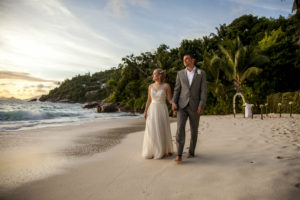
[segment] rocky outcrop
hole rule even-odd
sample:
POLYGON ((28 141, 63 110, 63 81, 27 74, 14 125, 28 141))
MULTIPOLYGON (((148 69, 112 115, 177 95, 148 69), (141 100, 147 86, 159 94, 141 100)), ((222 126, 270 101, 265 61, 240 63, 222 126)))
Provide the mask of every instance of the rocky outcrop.
POLYGON ((106 103, 102 105, 97 107, 97 112, 114 112, 118 111, 118 108, 115 104, 111 103, 106 103))
POLYGON ((56 97, 58 98, 46 98, 42 96, 39 100, 39 101, 43 102, 47 101, 47 102, 62 103, 77 103, 73 101, 66 98, 56 97))
POLYGON ((33 98, 33 99, 28 100, 28 102, 33 102, 39 100, 37 98, 33 98))
POLYGON ((94 108, 98 108, 96 107, 101 106, 101 102, 95 101, 91 102, 88 102, 83 105, 82 108, 87 108, 89 109, 94 108))
POLYGON ((64 103, 74 103, 68 99, 58 99, 60 100, 56 100, 55 102, 64 103))
POLYGON ((134 111, 134 109, 133 108, 126 105, 119 105, 118 108, 119 111, 122 112, 129 112, 133 113, 134 111))

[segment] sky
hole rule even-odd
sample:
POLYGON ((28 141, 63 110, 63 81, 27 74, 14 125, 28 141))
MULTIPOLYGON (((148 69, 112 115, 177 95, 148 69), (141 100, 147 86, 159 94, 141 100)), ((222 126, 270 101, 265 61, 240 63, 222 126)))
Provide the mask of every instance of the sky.
POLYGON ((161 44, 165 44, 172 48, 179 47, 182 39, 196 39, 216 32, 215 28, 222 24, 229 24, 236 18, 245 14, 277 18, 281 16, 288 17, 291 13, 293 0, 190 0, 50 0, 0 0, 0 97, 11 97, 26 99, 41 95, 58 86, 59 82, 80 74, 93 73, 116 67, 121 63, 121 59, 131 54, 138 55, 143 52, 152 52, 161 44))

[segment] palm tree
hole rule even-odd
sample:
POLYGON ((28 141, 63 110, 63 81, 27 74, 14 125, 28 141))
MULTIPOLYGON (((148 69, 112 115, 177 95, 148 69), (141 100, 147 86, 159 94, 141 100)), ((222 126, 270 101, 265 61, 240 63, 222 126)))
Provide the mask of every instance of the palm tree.
POLYGON ((225 49, 225 45, 219 45, 219 49, 220 49, 223 55, 224 62, 224 66, 222 68, 226 76, 227 80, 233 83, 234 89, 236 92, 233 99, 233 108, 234 116, 236 112, 235 109, 235 99, 238 95, 242 97, 244 105, 246 103, 244 98, 243 93, 242 87, 246 80, 248 80, 252 77, 259 74, 263 70, 257 67, 269 61, 267 57, 262 55, 256 54, 249 46, 245 46, 244 47, 238 36, 237 40, 230 40, 225 49))
POLYGON ((214 96, 218 98, 219 98, 225 95, 225 87, 223 83, 221 82, 220 77, 220 70, 221 72, 220 66, 222 66, 222 60, 215 54, 211 52, 205 52, 203 61, 199 62, 198 64, 202 66, 202 68, 206 70, 208 78, 207 84, 208 88, 208 91, 211 91, 214 96), (212 81, 208 80, 210 79, 211 76, 212 81))

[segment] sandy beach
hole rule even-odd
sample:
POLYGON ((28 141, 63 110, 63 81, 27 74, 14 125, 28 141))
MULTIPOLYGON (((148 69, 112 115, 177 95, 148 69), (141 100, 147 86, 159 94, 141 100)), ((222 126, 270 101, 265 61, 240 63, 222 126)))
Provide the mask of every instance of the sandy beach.
MULTIPOLYGON (((253 119, 229 116, 202 116, 200 120, 198 143, 196 150, 196 157, 192 159, 187 159, 186 154, 189 142, 189 130, 188 126, 185 151, 182 164, 174 164, 175 155, 159 160, 146 160, 141 157, 144 123, 143 119, 131 119, 111 120, 106 123, 88 123, 80 125, 36 129, 32 131, 19 131, 6 133, 1 136, 1 165, 0 172, 1 184, 0 199, 56 200, 61 199, 68 200, 131 199, 214 199, 232 199, 251 200, 255 199, 274 200, 299 199, 300 195, 300 115, 294 115, 292 119, 287 115, 279 116, 271 114, 262 121, 258 115, 253 119), (4 178, 7 174, 3 171, 17 172, 18 168, 14 163, 19 163, 21 158, 30 167, 40 161, 62 164, 55 165, 55 172, 53 171, 46 176, 13 184, 4 178), (32 144, 36 149, 29 150, 27 143, 32 144), (95 142, 95 138, 102 138, 102 142, 95 142), (9 160, 9 155, 14 155, 15 160, 9 160), (37 159, 29 163, 29 157, 37 159), (34 157, 43 154, 42 158, 34 157)), ((171 128, 175 144, 176 123, 172 122, 171 128)), ((42 166, 42 170, 50 170, 42 166)))

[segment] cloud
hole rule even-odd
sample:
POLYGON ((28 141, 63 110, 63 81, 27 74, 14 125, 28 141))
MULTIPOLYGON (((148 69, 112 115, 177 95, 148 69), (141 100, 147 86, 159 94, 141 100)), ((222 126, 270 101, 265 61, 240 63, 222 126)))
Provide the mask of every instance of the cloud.
POLYGON ((33 92, 38 93, 44 94, 48 92, 48 90, 41 89, 37 89, 33 92))
POLYGON ((145 8, 149 6, 150 4, 148 0, 110 0, 107 4, 107 8, 110 10, 112 10, 114 16, 118 18, 124 18, 128 16, 129 11, 128 11, 130 6, 138 6, 143 7, 145 8))
POLYGON ((6 89, 2 89, 4 90, 0 90, 0 96, 5 96, 3 95, 1 94, 6 94, 11 95, 10 91, 6 89))
POLYGON ((233 16, 239 15, 240 14, 244 12, 245 11, 245 7, 241 6, 235 8, 232 8, 230 15, 231 14, 233 16))
POLYGON ((49 82, 56 83, 57 85, 57 81, 51 80, 47 80, 35 77, 28 73, 23 72, 7 71, 2 71, 4 70, 0 71, 0 79, 9 79, 20 80, 27 81, 44 82, 49 82))
POLYGON ((11 82, 7 83, 0 83, 0 86, 12 86, 16 84, 14 83, 11 82))
POLYGON ((274 2, 274 0, 259 1, 257 0, 231 0, 231 1, 239 4, 241 6, 237 8, 235 8, 232 10, 233 14, 243 8, 245 10, 250 9, 252 9, 248 7, 252 7, 258 9, 263 9, 271 11, 279 11, 290 12, 290 10, 285 8, 284 5, 286 5, 287 2, 281 1, 279 0, 274 2), (240 7, 242 6, 244 6, 244 7, 240 7))
MULTIPOLYGON (((24 74, 21 74, 21 75, 16 78, 21 78, 23 79, 14 80, 16 81, 12 84, 6 84, 7 80, 8 79, 0 79, 0 86, 1 84, 0 91, 0 97, 3 97, 8 98, 13 96, 19 99, 27 99, 33 97, 39 96, 45 94, 46 94, 51 90, 58 86, 55 83, 51 82, 40 82, 41 79, 37 79, 40 81, 38 83, 35 78, 31 83, 28 79, 24 81, 24 74)), ((32 78, 32 75, 28 77, 32 78)), ((13 80, 15 79, 11 79, 9 80, 13 80)))
MULTIPOLYGON (((18 71, 25 69, 36 76, 53 79, 56 78, 60 80, 75 75, 79 73, 94 72, 117 66, 125 52, 129 51, 130 47, 115 42, 115 40, 110 39, 107 33, 103 34, 92 26, 87 25, 82 19, 73 14, 68 7, 58 0, 41 1, 31 0, 20 0, 16 1, 4 0, 0 0, 0 21, 1 25, 0 36, 0 45, 1 43, 0 54, 2 59, 0 59, 0 66, 5 69, 9 68, 18 71)), ((102 27, 107 27, 104 23, 102 27)))

